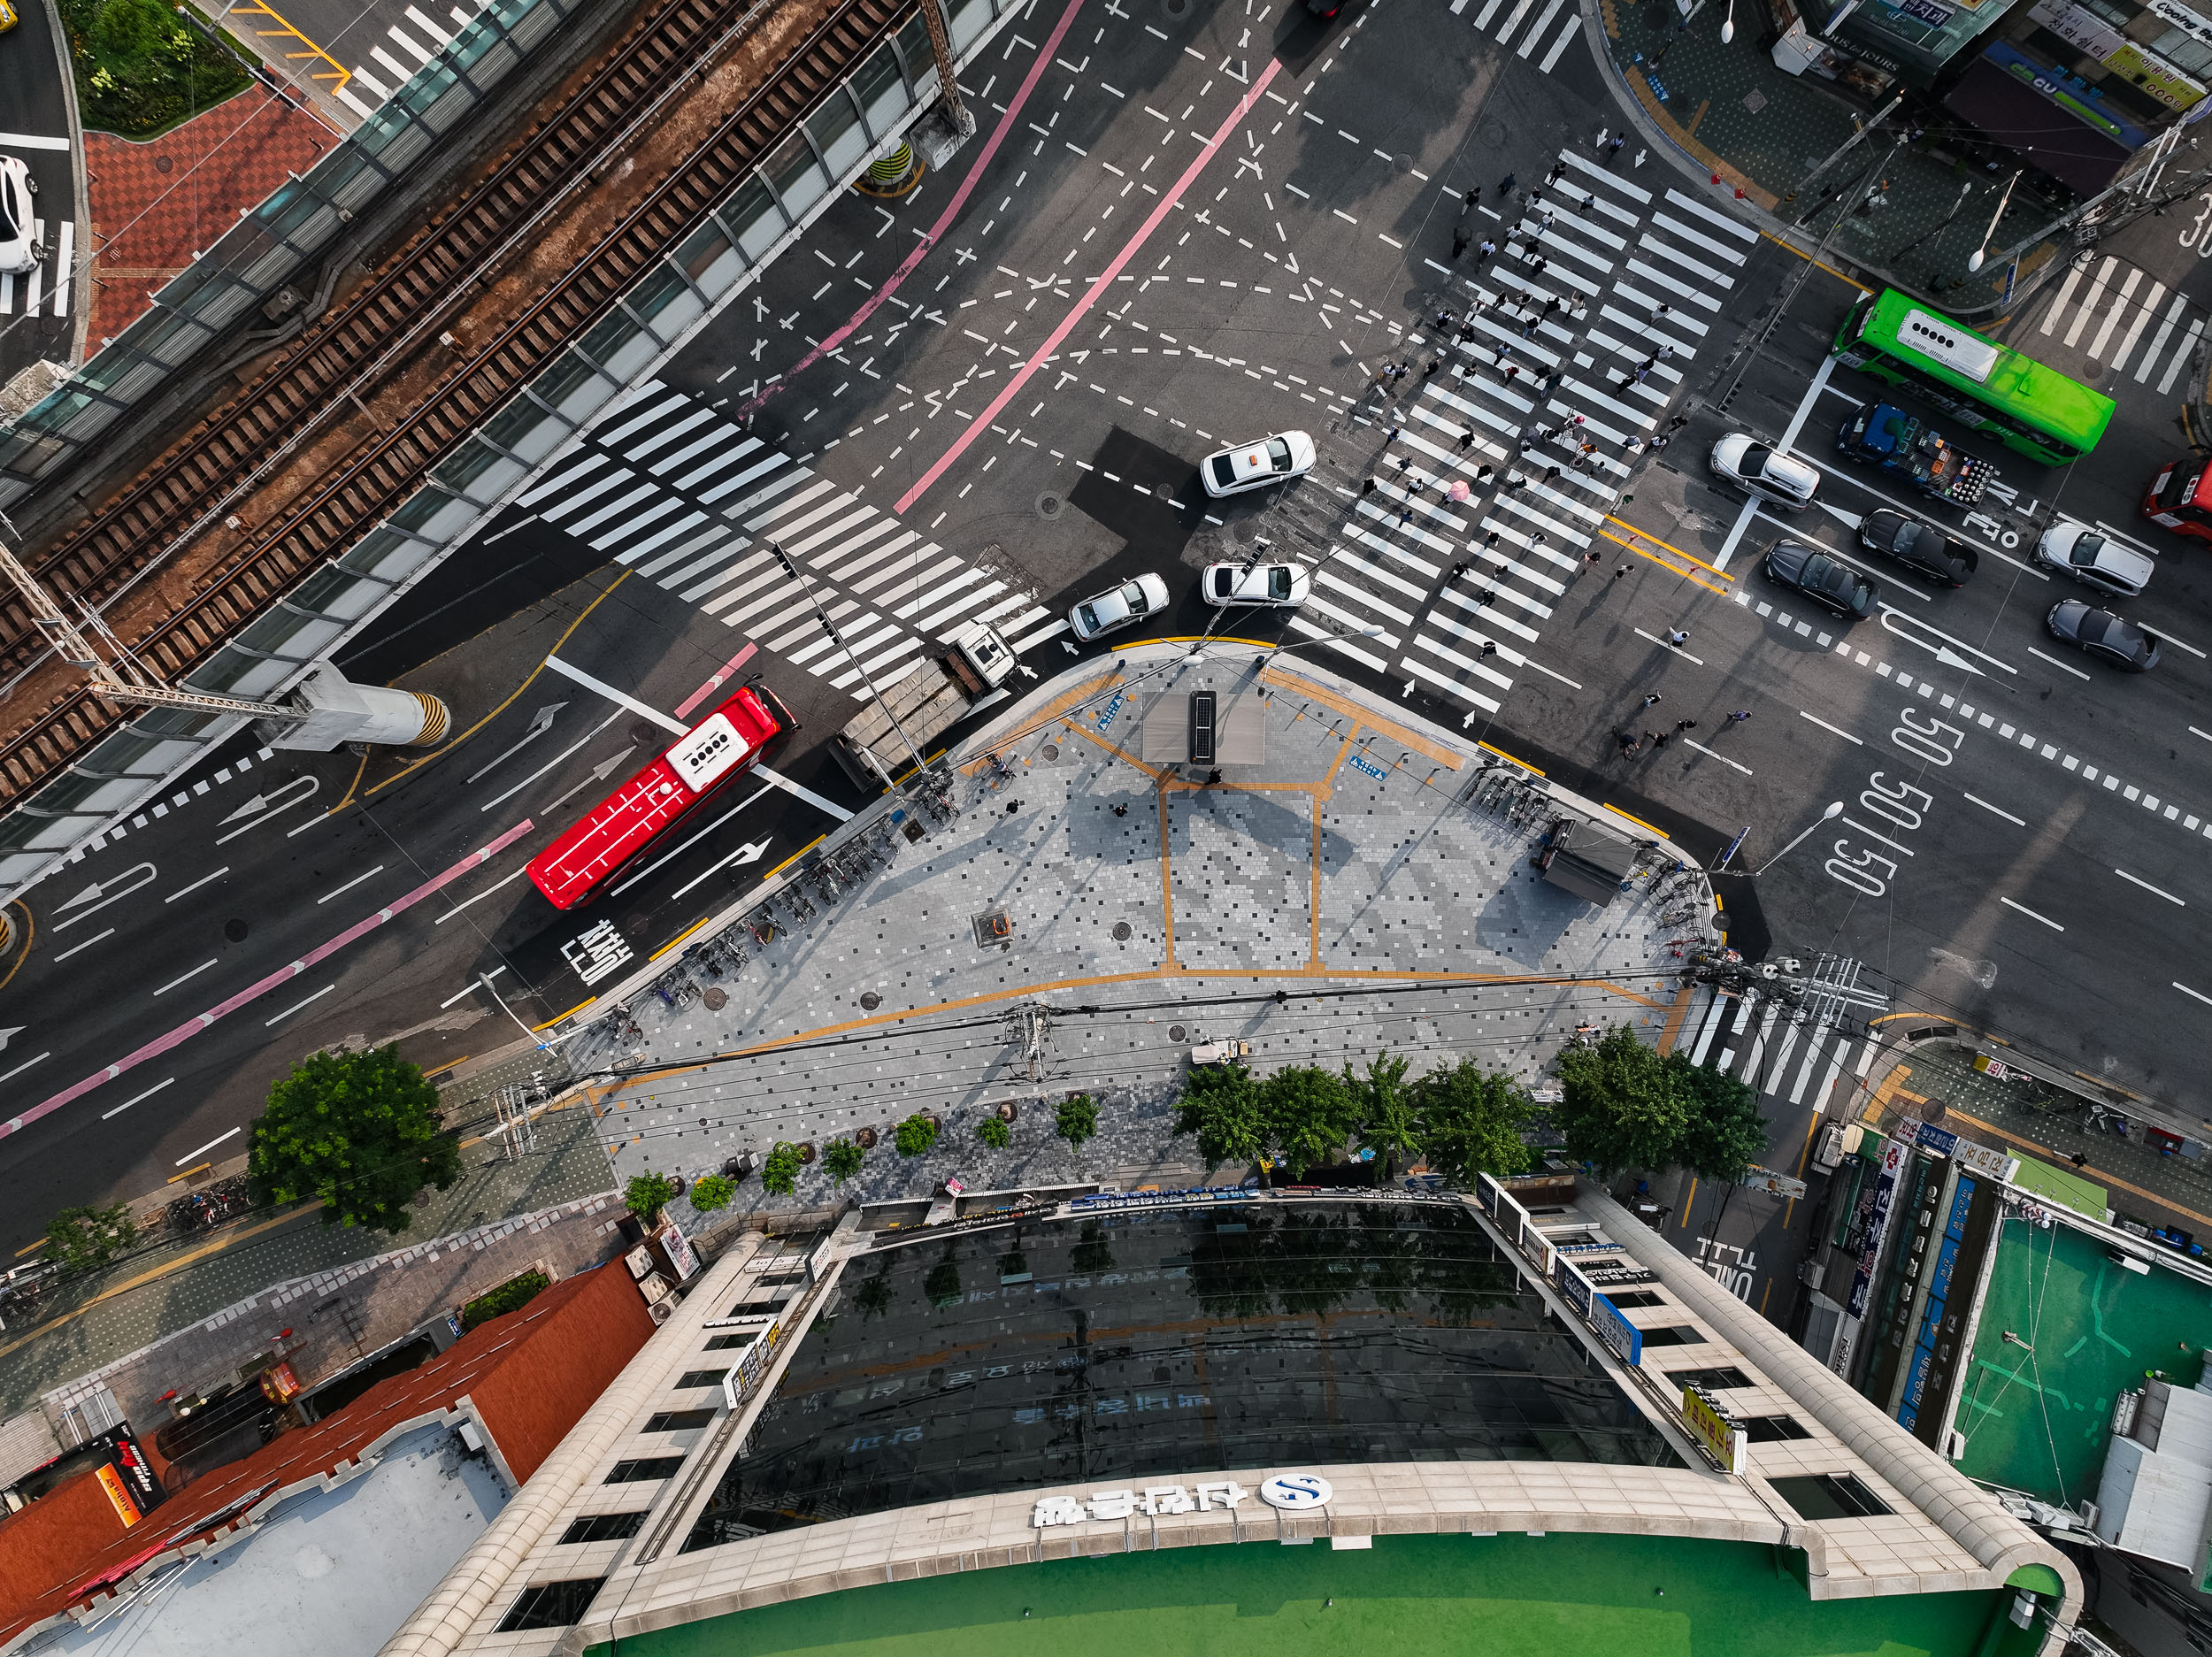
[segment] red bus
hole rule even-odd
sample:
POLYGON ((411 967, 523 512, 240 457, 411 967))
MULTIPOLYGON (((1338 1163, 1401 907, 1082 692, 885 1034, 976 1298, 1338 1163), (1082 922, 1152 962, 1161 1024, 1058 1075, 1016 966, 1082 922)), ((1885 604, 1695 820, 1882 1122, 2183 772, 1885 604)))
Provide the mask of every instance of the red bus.
POLYGON ((2142 516, 2180 534, 2212 541, 2212 465, 2200 459, 2184 459, 2169 464, 2151 482, 2140 507, 2142 516))
POLYGON ((719 789, 758 761, 768 742, 792 727, 787 716, 771 694, 749 683, 658 756, 644 766, 530 862, 526 871, 532 882, 557 909, 569 909, 586 899, 616 871, 719 789))

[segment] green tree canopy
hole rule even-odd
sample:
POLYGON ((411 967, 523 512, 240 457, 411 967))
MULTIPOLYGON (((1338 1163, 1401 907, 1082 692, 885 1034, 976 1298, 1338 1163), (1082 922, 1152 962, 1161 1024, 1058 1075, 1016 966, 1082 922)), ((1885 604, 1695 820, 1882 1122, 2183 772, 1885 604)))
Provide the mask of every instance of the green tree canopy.
POLYGON ((626 1183, 624 1200, 626 1208, 641 1220, 650 1221, 677 1195, 676 1181, 668 1176, 654 1171, 632 1177, 626 1183))
POLYGON ((780 1141, 773 1146, 764 1162, 762 1174, 764 1189, 772 1196, 788 1197, 794 1194, 803 1161, 799 1147, 790 1142, 780 1141))
POLYGON ((77 1207, 64 1210, 51 1218, 46 1230, 48 1259, 72 1271, 102 1267, 130 1247, 138 1235, 127 1202, 105 1207, 77 1207))
POLYGON ((1410 1088, 1419 1124, 1419 1137, 1433 1171, 1443 1173, 1455 1185, 1471 1189, 1479 1172, 1504 1178, 1525 1171, 1533 1156, 1520 1134, 1535 1109, 1525 1089, 1508 1073, 1484 1069, 1470 1057, 1451 1067, 1418 1078, 1410 1088))
POLYGON ((1011 1130, 1006 1122, 995 1115, 984 1118, 978 1125, 978 1136, 986 1147, 992 1150, 1005 1149, 1011 1140, 1011 1130))
POLYGON ((1571 1047, 1558 1062, 1564 1098, 1552 1114, 1571 1158, 1609 1170, 1671 1166, 1689 1121, 1689 1102, 1679 1076, 1625 1024, 1613 1024, 1594 1047, 1571 1047))
POLYGON ((1194 1135, 1198 1150, 1210 1168, 1226 1165, 1240 1166, 1255 1162, 1265 1147, 1261 1132, 1258 1087, 1248 1068, 1240 1064, 1193 1067, 1185 1079, 1182 1094, 1177 1102, 1172 1126, 1174 1135, 1194 1135))
POLYGON ((696 1210, 703 1213, 726 1209, 735 1196, 736 1182, 731 1178, 718 1173, 700 1176, 693 1181, 689 1195, 690 1205, 696 1210))
POLYGON ((1344 1069, 1344 1083, 1356 1101, 1360 1146, 1385 1158, 1385 1179, 1394 1178, 1399 1158, 1411 1159, 1422 1150, 1421 1123, 1411 1090, 1403 1081, 1409 1062, 1403 1056, 1386 1055, 1370 1059, 1364 1076, 1356 1076, 1348 1061, 1344 1069))
POLYGON ((851 1139, 840 1138, 831 1141, 825 1147, 821 1159, 823 1166, 838 1187, 858 1174, 864 1160, 865 1149, 851 1139))
POLYGON ((939 1124, 927 1115, 918 1112, 900 1122, 895 1138, 895 1147, 901 1155, 910 1158, 924 1155, 934 1147, 939 1137, 939 1124))
POLYGON ((400 1059, 394 1046, 358 1052, 312 1055, 272 1087, 268 1108, 253 1124, 248 1172, 256 1201, 322 1200, 324 1222, 398 1233, 410 1225, 409 1204, 427 1183, 449 1190, 463 1170, 457 1141, 439 1126, 437 1093, 417 1066, 400 1059))
POLYGON ((1750 1085, 1707 1066, 1696 1065, 1678 1051, 1664 1061, 1686 1106, 1686 1123, 1672 1159, 1702 1178, 1733 1183, 1766 1153, 1770 1122, 1756 1110, 1757 1095, 1750 1085))
POLYGON ((1055 1133, 1069 1144, 1071 1150, 1077 1149, 1097 1132, 1098 1110, 1094 1099, 1089 1093, 1078 1093, 1061 1102, 1056 1111, 1055 1133))
POLYGON ((1259 1085, 1259 1113, 1264 1139, 1294 1177, 1338 1158, 1358 1126, 1358 1102, 1340 1075, 1317 1066, 1287 1066, 1265 1078, 1259 1085))

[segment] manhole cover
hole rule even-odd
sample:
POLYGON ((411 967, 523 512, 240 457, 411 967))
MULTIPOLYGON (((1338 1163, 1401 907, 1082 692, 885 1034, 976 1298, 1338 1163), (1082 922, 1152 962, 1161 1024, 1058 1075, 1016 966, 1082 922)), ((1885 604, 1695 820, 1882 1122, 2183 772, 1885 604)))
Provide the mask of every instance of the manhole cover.
POLYGON ((877 993, 871 991, 863 993, 860 998, 860 1004, 864 1009, 872 1012, 880 1007, 882 997, 877 993))
POLYGON ((1394 170, 1400 174, 1407 174, 1412 171, 1413 164, 1412 157, 1409 154, 1400 153, 1393 157, 1394 170))
POLYGON ((925 830, 918 820, 910 820, 902 831, 909 843, 918 843, 925 838, 925 830))
POLYGON ((1191 9, 1191 0, 1162 0, 1162 7, 1164 13, 1171 19, 1180 19, 1188 15, 1191 9))
POLYGON ((1503 123, 1494 119, 1486 122, 1482 129, 1482 140, 1486 148, 1496 149, 1503 147, 1508 140, 1508 132, 1503 123))
POLYGON ((634 721, 628 728, 628 732, 634 742, 642 745, 651 745, 660 739, 662 733, 659 728, 645 721, 634 721))
POLYGON ((1923 1120, 1932 1124, 1940 1123, 1947 1114, 1947 1102, 1942 1099, 1932 1098, 1924 1101, 1923 1107, 1923 1120))
POLYGON ((1059 749, 1056 744, 1047 743, 1041 749, 1041 756, 1048 762, 1056 760, 1059 756, 1059 749))
POLYGON ((1010 917, 1002 909, 994 909, 974 916, 972 923, 977 945, 982 947, 996 947, 1010 941, 1011 929, 1010 917))
POLYGON ((1171 1041, 1179 1043, 1186 1039, 1186 1028, 1179 1024, 1171 1026, 1169 1035, 1171 1041))
POLYGON ((1747 110, 1755 114, 1760 112, 1766 105, 1769 101, 1763 93, 1755 88, 1743 98, 1742 102, 1747 110))
POLYGON ((1170 487, 1163 484, 1155 487, 1152 492, 1155 498, 1165 502, 1173 502, 1175 498, 1175 491, 1170 487))
POLYGON ((1035 502, 1035 510, 1040 517, 1047 520, 1054 519, 1062 514, 1065 506, 1064 498, 1055 493, 1048 492, 1039 495, 1035 502))
POLYGON ((173 158, 165 155, 156 157, 154 163, 155 169, 159 173, 166 173, 173 170, 173 158))
POLYGON ((1127 922, 1116 922, 1111 930, 1111 935, 1117 941, 1126 941, 1133 934, 1133 929, 1127 922))
POLYGON ((234 918, 225 922, 224 933, 227 940, 233 943, 240 943, 247 939, 250 930, 249 924, 241 918, 234 918))
POLYGON ((727 1003, 728 998, 726 992, 719 986, 710 986, 703 993, 702 1001, 707 1009, 713 1012, 720 1012, 727 1003))

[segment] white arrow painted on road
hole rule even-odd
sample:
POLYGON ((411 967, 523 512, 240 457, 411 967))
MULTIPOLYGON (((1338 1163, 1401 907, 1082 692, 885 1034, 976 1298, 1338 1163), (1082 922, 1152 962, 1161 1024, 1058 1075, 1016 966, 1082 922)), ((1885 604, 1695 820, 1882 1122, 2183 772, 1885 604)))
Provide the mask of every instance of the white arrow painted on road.
POLYGON ((636 751, 636 744, 632 744, 602 763, 547 808, 548 815, 571 796, 589 784, 603 782, 636 751))
POLYGON ((2016 677, 2017 670, 2002 660, 1936 629, 1928 623, 1883 602, 1883 627, 1893 636, 1934 654, 1944 666, 1964 669, 1985 676, 1985 671, 1969 657, 1978 657, 2016 677))
POLYGON ((305 793, 312 793, 317 785, 311 778, 303 777, 280 788, 273 794, 257 794, 220 821, 223 825, 267 812, 280 801, 290 803, 285 797, 299 784, 307 784, 305 793))
POLYGON ((558 712, 569 704, 565 702, 542 706, 537 710, 529 727, 521 739, 496 756, 466 779, 468 783, 472 783, 491 771, 549 730, 558 712))
POLYGON ((23 1032, 27 1027, 18 1026, 0 1030, 0 1051, 4 1051, 13 1035, 23 1032))
POLYGON ((95 883, 58 906, 59 910, 79 909, 78 913, 58 924, 53 930, 63 930, 152 882, 157 877, 155 864, 144 862, 103 883, 95 883))
POLYGON ((245 817, 250 818, 226 834, 219 835, 214 843, 218 847, 254 829, 274 816, 314 795, 321 786, 319 778, 311 773, 300 777, 265 795, 257 794, 221 821, 226 824, 245 817))
MULTIPOLYGON (((744 866, 758 862, 772 840, 772 836, 757 842, 745 844, 728 857, 709 867, 707 871, 672 894, 669 901, 675 901, 715 875, 726 870, 744 866)), ((757 792, 752 798, 758 798, 757 792)))
MULTIPOLYGON (((765 852, 771 841, 768 838, 758 842, 749 843, 742 847, 726 861, 726 866, 741 866, 759 861, 765 852)), ((0 1047, 4 1047, 4 1041, 0 1041, 0 1047)))

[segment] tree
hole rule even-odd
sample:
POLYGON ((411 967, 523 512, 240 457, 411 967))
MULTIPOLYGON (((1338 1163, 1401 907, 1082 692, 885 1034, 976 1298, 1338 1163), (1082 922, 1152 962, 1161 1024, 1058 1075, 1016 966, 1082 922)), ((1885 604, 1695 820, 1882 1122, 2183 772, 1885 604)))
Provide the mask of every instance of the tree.
POLYGON ((1338 1073, 1316 1066, 1288 1066, 1266 1078, 1259 1085, 1259 1113, 1263 1136, 1294 1178, 1313 1166, 1326 1164, 1338 1158, 1357 1126, 1357 1104, 1353 1093, 1338 1073))
POLYGON ((325 1222, 397 1233, 410 1226, 409 1205, 427 1183, 449 1190, 460 1177, 462 1165, 457 1140, 441 1128, 436 1089, 388 1046, 358 1052, 313 1054, 272 1087, 268 1108, 253 1124, 247 1174, 256 1200, 280 1202, 320 1198, 325 1222))
POLYGON ((1609 1170, 1671 1166, 1688 1122, 1688 1105, 1677 1074, 1624 1024, 1613 1025, 1594 1047, 1571 1047, 1557 1063, 1564 1096, 1552 1114, 1571 1158, 1609 1170))
POLYGON ((941 1310, 959 1302, 962 1293, 962 1282, 954 1246, 949 1243, 945 1254, 926 1275, 924 1281, 924 1293, 936 1308, 941 1310))
POLYGON ((1194 1135, 1198 1150, 1210 1168, 1255 1162, 1264 1148, 1261 1132, 1258 1087, 1247 1067, 1233 1063, 1193 1068, 1184 1081, 1184 1090, 1176 1105, 1172 1131, 1175 1135, 1194 1135))
POLYGON ((929 1152, 937 1142, 940 1132, 939 1123, 926 1114, 918 1112, 899 1123, 894 1141, 900 1155, 908 1158, 918 1157, 929 1152))
POLYGON ((92 1270, 104 1265, 131 1247, 138 1236, 128 1203, 119 1203, 106 1207, 77 1207, 64 1210, 51 1218, 46 1231, 49 1259, 68 1270, 92 1270))
POLYGON ((734 1198, 737 1184, 732 1178, 719 1174, 710 1174, 698 1177, 693 1181, 689 1195, 690 1205, 696 1210, 703 1213, 720 1210, 727 1208, 734 1198))
POLYGON ((1010 1142, 1011 1132, 1008 1124, 995 1115, 986 1118, 978 1125, 978 1135, 984 1146, 994 1151, 1005 1149, 1010 1142))
POLYGON ((764 1189, 772 1196, 788 1197, 794 1194, 799 1173, 803 1166, 803 1159, 798 1147, 789 1142, 779 1141, 773 1146, 764 1162, 762 1174, 764 1189))
POLYGON ((1701 1178, 1734 1184, 1766 1153, 1769 1121, 1757 1113, 1755 1091, 1741 1081, 1709 1067, 1694 1064, 1678 1051, 1664 1061, 1687 1108, 1687 1120, 1672 1160, 1701 1178))
POLYGON ((1096 1134, 1098 1114, 1095 1100, 1089 1093, 1078 1093, 1061 1102, 1056 1110, 1055 1132, 1070 1145, 1071 1152, 1096 1134))
POLYGON ((626 1208, 641 1221, 650 1222, 677 1194, 676 1182, 670 1177, 657 1173, 644 1173, 631 1178, 626 1186, 624 1201, 626 1208))
POLYGON ((1385 1158, 1385 1180, 1394 1179, 1399 1156, 1412 1157, 1422 1150, 1421 1124, 1410 1090, 1403 1084, 1409 1061, 1399 1055, 1380 1055, 1370 1060, 1364 1078, 1356 1076, 1348 1060, 1344 1071, 1345 1085, 1355 1099, 1358 1115, 1360 1144, 1385 1158))
POLYGON ((834 1185, 840 1187, 860 1171, 865 1155, 864 1148, 849 1139, 840 1138, 831 1141, 824 1149, 821 1161, 825 1169, 832 1176, 834 1185))
POLYGON ((1463 1189, 1472 1187, 1478 1172, 1505 1178, 1525 1171, 1533 1155, 1520 1134, 1535 1110, 1532 1100, 1511 1075, 1484 1069, 1472 1059, 1463 1059, 1455 1066, 1418 1078, 1410 1089, 1430 1167, 1463 1189))

